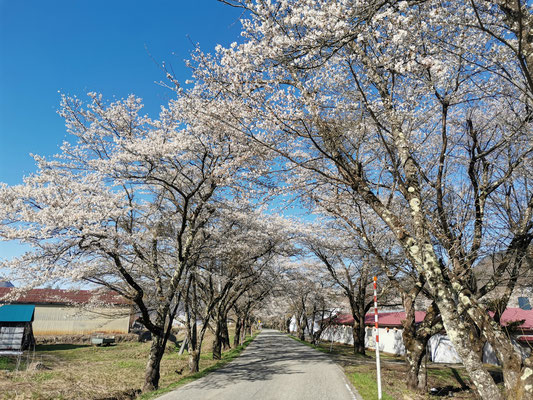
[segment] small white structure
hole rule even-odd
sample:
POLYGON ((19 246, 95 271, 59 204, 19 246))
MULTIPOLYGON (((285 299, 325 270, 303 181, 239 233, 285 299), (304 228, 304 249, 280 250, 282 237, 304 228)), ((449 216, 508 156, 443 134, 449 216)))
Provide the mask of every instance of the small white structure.
POLYGON ((462 363, 460 358, 453 345, 447 336, 448 335, 438 334, 431 337, 428 344, 430 360, 435 363, 462 363))
MULTIPOLYGON (((295 316, 293 315, 291 318, 289 326, 289 331, 292 333, 297 333, 298 329, 298 326, 297 321, 295 316)), ((310 317, 307 322, 307 326, 310 327, 313 322, 313 332, 317 332, 320 328, 319 321, 313 321, 310 317)), ((308 335, 310 334, 309 329, 305 329, 305 334, 308 335)))
MULTIPOLYGON (((403 343, 401 323, 398 327, 391 324, 387 326, 379 326, 379 338, 380 336, 379 350, 387 353, 401 355, 405 354, 405 348, 403 343)), ((321 336, 321 340, 353 345, 352 323, 351 316, 347 318, 344 316, 348 323, 335 323, 325 329, 321 336)), ((373 325, 373 322, 366 321, 365 347, 375 349, 375 339, 376 329, 373 325)), ((343 316, 339 316, 336 318, 343 318, 343 316)), ((370 315, 372 319, 374 315, 370 315)))

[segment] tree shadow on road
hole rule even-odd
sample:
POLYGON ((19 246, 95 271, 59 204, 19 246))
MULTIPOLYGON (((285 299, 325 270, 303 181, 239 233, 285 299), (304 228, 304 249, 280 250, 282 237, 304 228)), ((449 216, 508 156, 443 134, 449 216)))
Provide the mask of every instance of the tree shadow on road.
MULTIPOLYGON (((331 359, 327 356, 303 345, 298 344, 292 340, 278 333, 264 332, 246 349, 240 357, 222 368, 213 372, 205 379, 195 382, 189 389, 221 389, 242 381, 250 382, 271 380, 274 375, 287 375, 304 373, 294 362, 305 362, 306 364, 316 362, 325 362, 332 363, 331 359)), ((185 386, 179 390, 186 391, 189 387, 185 386)))

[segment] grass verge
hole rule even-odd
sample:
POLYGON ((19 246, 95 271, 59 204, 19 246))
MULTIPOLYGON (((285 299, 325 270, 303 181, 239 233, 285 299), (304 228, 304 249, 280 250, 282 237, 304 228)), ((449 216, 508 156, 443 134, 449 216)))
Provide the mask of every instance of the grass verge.
POLYGON ((328 353, 330 352, 326 349, 322 347, 318 346, 306 341, 303 341, 296 337, 292 335, 288 335, 290 338, 300 343, 319 351, 324 353, 328 353))
POLYGON ((222 354, 222 359, 213 365, 205 368, 197 373, 184 377, 173 383, 165 387, 152 392, 141 395, 138 399, 141 400, 150 400, 176 389, 181 386, 203 377, 212 372, 224 366, 240 355, 245 348, 254 340, 258 333, 255 333, 252 337, 247 337, 243 344, 222 354))
MULTIPOLYGON (((428 363, 428 389, 434 388, 431 393, 418 393, 407 388, 406 381, 405 363, 402 356, 380 353, 381 362, 382 400, 399 399, 422 400, 442 398, 442 396, 452 394, 454 398, 471 400, 477 398, 472 389, 472 385, 464 368, 457 365, 438 364, 428 363)), ((322 342, 316 345, 300 340, 296 337, 288 336, 293 339, 312 348, 330 355, 336 363, 342 367, 347 377, 364 400, 372 400, 377 399, 377 389, 375 355, 374 350, 369 350, 366 355, 354 354, 353 346, 339 343, 322 342)), ((498 373, 498 367, 492 367, 494 373, 498 373)))
MULTIPOLYGON (((378 400, 377 389, 376 373, 350 372, 345 368, 343 368, 345 374, 349 380, 363 398, 365 400, 378 400)), ((322 344, 323 345, 315 345, 309 342, 300 339, 292 335, 287 335, 292 339, 307 346, 324 353, 330 354, 330 350, 322 344)), ((394 398, 382 391, 382 400, 394 400, 394 398)))
MULTIPOLYGON (((366 373, 358 372, 354 372, 352 373, 346 373, 347 377, 357 390, 363 399, 368 400, 378 400, 378 390, 377 385, 376 374, 370 372, 366 373)), ((382 394, 382 400, 395 400, 390 395, 383 391, 382 394)))
MULTIPOLYGON (((38 399, 43 400, 92 400, 133 398, 139 391, 143 383, 147 357, 150 350, 151 342, 142 343, 134 342, 120 342, 113 346, 99 347, 82 344, 40 344, 29 356, 29 363, 38 362, 43 365, 44 369, 21 368, 13 372, 15 360, 0 358, 0 400, 38 399)), ((164 388, 191 375, 188 370, 188 356, 186 352, 182 355, 178 354, 179 346, 173 343, 168 343, 161 364, 160 388, 164 388)), ((213 334, 208 331, 204 340, 199 368, 203 371, 218 363, 212 357, 213 334)), ((234 353, 234 350, 229 350, 223 354, 223 362, 234 353)), ((184 334, 180 333, 177 340, 183 340, 184 334)))
MULTIPOLYGON (((0 356, 0 370, 4 370, 11 371, 15 370, 16 366, 16 358, 14 357, 0 356)), ((20 368, 24 368, 25 367, 25 363, 24 359, 21 363, 20 368)))

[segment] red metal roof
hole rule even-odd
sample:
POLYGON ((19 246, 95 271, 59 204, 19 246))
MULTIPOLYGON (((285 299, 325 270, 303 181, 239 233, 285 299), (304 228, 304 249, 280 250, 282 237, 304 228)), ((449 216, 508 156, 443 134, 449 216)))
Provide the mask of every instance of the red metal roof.
MULTIPOLYGON (((402 322, 406 317, 406 313, 402 311, 403 312, 384 312, 379 314, 379 325, 386 327, 402 327, 402 322)), ((354 320, 351 314, 340 314, 333 318, 333 322, 338 324, 345 325, 352 325, 354 320)), ((422 311, 415 311, 415 322, 418 323, 422 322, 424 318, 426 313, 422 311)), ((374 325, 374 313, 368 313, 365 317, 365 325, 374 325)))
MULTIPOLYGON (((51 289, 31 289, 22 294, 14 300, 8 302, 17 304, 77 304, 100 303, 115 305, 123 305, 132 303, 115 292, 109 291, 104 292, 87 290, 73 290, 51 289)), ((2 298, 10 292, 14 288, 6 288, 0 287, 0 298, 2 298)))
MULTIPOLYGON (((402 323, 406 318, 406 313, 402 311, 403 312, 383 312, 378 315, 379 321, 379 326, 392 327, 402 327, 402 323)), ((426 315, 426 312, 420 311, 415 311, 415 323, 421 323, 426 315)), ((365 317, 365 324, 370 325, 374 324, 374 314, 367 314, 365 317)))
MULTIPOLYGON (((504 326, 512 322, 524 320, 524 322, 517 328, 524 330, 533 330, 533 310, 525 310, 518 308, 507 308, 503 314, 501 320, 501 324, 504 326)), ((379 326, 390 327, 402 327, 402 322, 405 318, 406 313, 402 311, 403 312, 387 312, 379 313, 379 326)), ((340 314, 333 318, 333 323, 344 325, 352 325, 354 320, 351 314, 340 314)), ((415 311, 415 322, 418 323, 422 322, 426 313, 423 311, 415 311)), ((374 313, 368 313, 365 317, 365 325, 374 325, 374 313)), ((493 311, 488 313, 493 316, 493 311)))
MULTIPOLYGON (((507 325, 513 322, 520 321, 525 320, 518 328, 525 330, 533 330, 533 310, 525 310, 518 308, 507 308, 502 315, 500 321, 503 326, 507 325)), ((488 312, 492 317, 494 314, 493 312, 488 312)))
POLYGON ((343 325, 352 325, 354 321, 352 315, 348 314, 338 314, 337 316, 333 317, 332 318, 332 322, 336 324, 343 325))

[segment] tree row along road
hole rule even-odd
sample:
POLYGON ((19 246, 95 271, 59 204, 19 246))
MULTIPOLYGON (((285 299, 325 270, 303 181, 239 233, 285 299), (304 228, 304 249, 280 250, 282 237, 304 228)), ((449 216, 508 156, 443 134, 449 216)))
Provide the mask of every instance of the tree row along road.
POLYGON ((358 399, 351 390, 341 369, 325 355, 297 342, 274 330, 263 330, 240 357, 224 367, 177 390, 160 397, 159 400, 207 400, 211 399, 224 400, 278 399, 291 400, 301 399, 310 400, 314 399, 349 400, 358 399))

